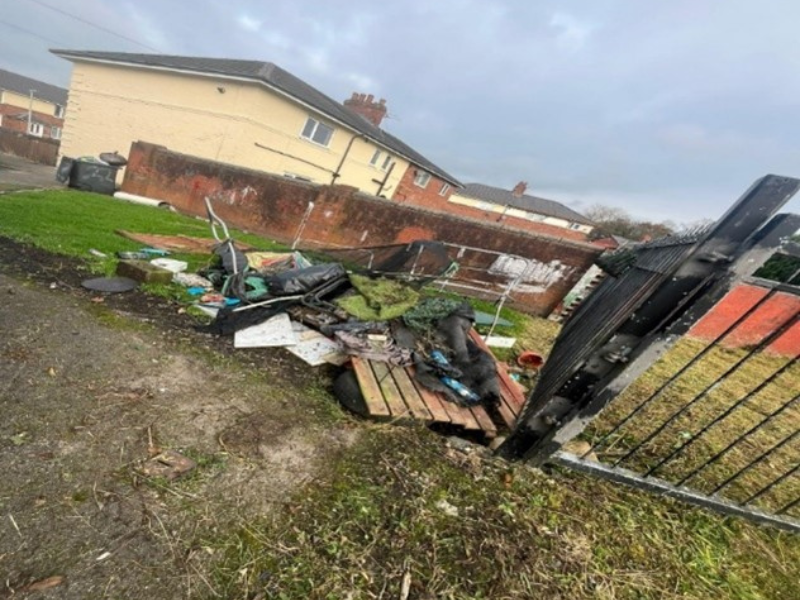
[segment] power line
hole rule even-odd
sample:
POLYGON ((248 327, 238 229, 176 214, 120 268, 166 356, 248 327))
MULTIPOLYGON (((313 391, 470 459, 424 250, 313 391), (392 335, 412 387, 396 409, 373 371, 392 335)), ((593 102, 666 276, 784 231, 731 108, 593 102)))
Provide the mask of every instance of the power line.
POLYGON ((9 27, 37 38, 46 42, 58 46, 64 45, 59 42, 47 37, 41 35, 35 32, 9 22, 0 19, 0 23, 9 27))
POLYGON ((142 47, 157 52, 161 52, 160 50, 112 30, 60 9, 45 3, 38 0, 29 0, 30 2, 57 13, 97 29, 142 47))

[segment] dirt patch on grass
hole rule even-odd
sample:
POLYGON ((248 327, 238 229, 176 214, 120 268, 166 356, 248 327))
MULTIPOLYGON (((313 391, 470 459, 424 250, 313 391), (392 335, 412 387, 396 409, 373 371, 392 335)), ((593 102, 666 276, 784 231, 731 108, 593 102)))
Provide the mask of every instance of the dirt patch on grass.
POLYGON ((0 357, 0 406, 4 416, 0 424, 0 460, 5 468, 0 484, 0 571, 4 574, 0 597, 23 593, 32 584, 52 576, 64 576, 63 582, 39 595, 56 598, 171 598, 211 596, 207 570, 208 554, 201 541, 232 524, 273 513, 355 437, 346 421, 332 434, 331 423, 338 422, 334 401, 319 388, 317 376, 294 364, 288 374, 304 372, 307 378, 288 384, 285 363, 292 358, 250 353, 242 365, 225 347, 228 342, 193 332, 187 315, 179 315, 168 302, 136 293, 110 297, 98 308, 77 285, 83 276, 79 266, 6 242, 7 270, 28 273, 28 281, 0 274, 0 357), (198 463, 191 473, 173 482, 144 477, 139 469, 143 462, 162 449, 175 449, 198 463), (135 318, 120 318, 118 309, 135 318), (259 369, 248 366, 264 360, 259 369))

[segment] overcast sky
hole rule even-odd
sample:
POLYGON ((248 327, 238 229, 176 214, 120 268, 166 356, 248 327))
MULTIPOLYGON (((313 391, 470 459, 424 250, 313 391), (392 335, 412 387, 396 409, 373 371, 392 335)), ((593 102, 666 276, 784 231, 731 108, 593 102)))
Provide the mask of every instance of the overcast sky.
MULTIPOLYGON (((0 0, 0 67, 67 87, 71 64, 47 53, 53 47, 271 60, 341 102, 355 90, 386 98, 390 117, 383 126, 464 182, 480 182, 510 189, 519 180, 529 181, 529 193, 546 196, 580 209, 597 202, 619 206, 642 218, 683 222, 718 217, 758 177, 768 172, 800 176, 800 33, 800 2, 789 0, 673 0, 662 2, 634 0, 532 1, 425 0, 378 3, 373 0, 191 0, 0 0)), ((800 213, 797 199, 789 207, 800 213)))

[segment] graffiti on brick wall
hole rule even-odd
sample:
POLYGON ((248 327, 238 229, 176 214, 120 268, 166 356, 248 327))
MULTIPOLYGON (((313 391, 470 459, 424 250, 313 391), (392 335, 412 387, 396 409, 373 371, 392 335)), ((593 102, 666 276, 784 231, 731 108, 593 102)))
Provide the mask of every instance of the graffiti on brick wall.
POLYGON ((573 269, 556 259, 546 263, 532 259, 528 259, 506 255, 500 255, 489 268, 489 274, 504 276, 510 281, 518 280, 515 290, 525 293, 542 293, 573 273, 573 269))
POLYGON ((231 206, 241 204, 258 195, 257 190, 251 186, 247 185, 240 189, 220 189, 210 194, 210 198, 213 200, 217 200, 231 206))

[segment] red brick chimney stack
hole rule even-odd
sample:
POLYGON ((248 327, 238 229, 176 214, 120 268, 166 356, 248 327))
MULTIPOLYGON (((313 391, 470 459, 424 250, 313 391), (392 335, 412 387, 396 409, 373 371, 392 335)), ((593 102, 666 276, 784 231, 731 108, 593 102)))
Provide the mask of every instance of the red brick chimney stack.
POLYGON ((374 95, 370 94, 369 95, 353 92, 351 97, 342 103, 353 112, 360 115, 379 127, 387 112, 386 99, 381 99, 377 102, 374 101, 374 95))
POLYGON ((512 190, 512 195, 517 198, 521 198, 524 194, 527 188, 527 182, 521 181, 517 184, 516 184, 512 190))

